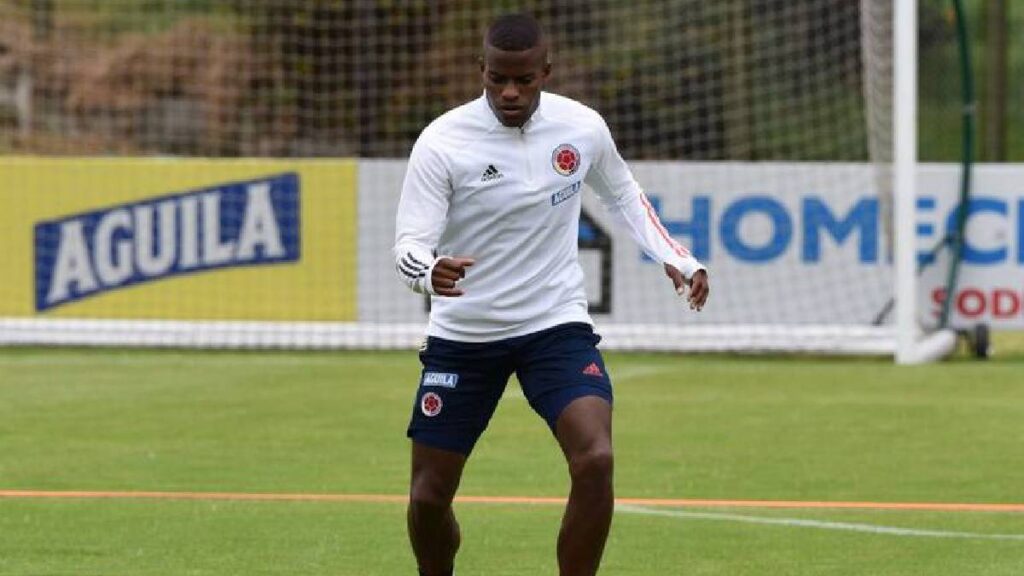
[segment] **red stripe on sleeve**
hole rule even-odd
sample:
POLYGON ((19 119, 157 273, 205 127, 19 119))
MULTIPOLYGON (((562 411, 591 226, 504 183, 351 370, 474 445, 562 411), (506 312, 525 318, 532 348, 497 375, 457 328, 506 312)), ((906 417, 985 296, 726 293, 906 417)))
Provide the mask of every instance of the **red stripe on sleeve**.
POLYGON ((665 241, 673 250, 676 254, 682 257, 690 257, 690 252, 671 237, 661 223, 656 213, 643 192, 639 195, 646 210, 648 218, 665 241))

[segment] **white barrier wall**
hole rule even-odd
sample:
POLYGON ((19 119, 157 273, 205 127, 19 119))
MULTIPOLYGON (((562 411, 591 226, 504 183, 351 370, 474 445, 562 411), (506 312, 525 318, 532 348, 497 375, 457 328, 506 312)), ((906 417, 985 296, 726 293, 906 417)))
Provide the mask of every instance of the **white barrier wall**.
MULTIPOLYGON (((1024 165, 980 165, 974 170, 961 270, 951 312, 951 324, 962 328, 985 322, 997 329, 1024 329, 1024 165)), ((960 167, 948 165, 926 165, 919 172, 919 196, 917 208, 918 246, 923 249, 918 261, 929 262, 927 251, 936 245, 951 230, 955 230, 955 214, 959 199, 960 167)), ((935 318, 944 299, 950 253, 944 250, 939 257, 925 267, 920 283, 919 301, 925 314, 935 318)))
MULTIPOLYGON (((608 312, 593 314, 598 324, 872 324, 886 308, 893 286, 886 201, 879 201, 873 166, 858 164, 826 164, 638 162, 631 165, 669 232, 710 267, 713 291, 708 307, 699 315, 690 313, 674 294, 660 267, 644 257, 627 233, 617 229, 591 191, 584 192, 584 210, 593 222, 581 228, 581 242, 607 234, 611 244, 610 275, 602 276, 600 250, 581 249, 592 304, 607 304, 608 312), (610 296, 601 288, 604 280, 610 288, 610 296)), ((966 247, 952 319, 957 327, 984 322, 998 328, 1024 329, 1024 166, 987 165, 976 167, 966 247)), ((416 323, 427 319, 424 298, 408 292, 395 276, 391 254, 395 213, 406 163, 402 160, 360 160, 359 165, 359 236, 358 312, 360 321, 416 323)), ((958 199, 960 170, 957 165, 928 165, 921 167, 917 230, 922 260, 947 231, 958 199)), ((920 316, 925 323, 933 320, 945 285, 949 259, 946 251, 924 270, 920 284, 920 316)))

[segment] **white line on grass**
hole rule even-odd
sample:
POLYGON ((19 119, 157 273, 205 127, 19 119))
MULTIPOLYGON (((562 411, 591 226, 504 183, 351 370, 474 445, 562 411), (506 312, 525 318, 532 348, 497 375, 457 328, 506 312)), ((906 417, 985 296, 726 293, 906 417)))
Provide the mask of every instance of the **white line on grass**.
POLYGON ((725 513, 695 512, 672 510, 663 510, 631 505, 617 505, 615 511, 633 514, 679 518, 686 519, 713 520, 756 524, 786 526, 867 533, 909 537, 944 538, 1024 541, 1024 534, 993 534, 966 532, 913 529, 869 524, 811 520, 795 518, 754 516, 725 513))

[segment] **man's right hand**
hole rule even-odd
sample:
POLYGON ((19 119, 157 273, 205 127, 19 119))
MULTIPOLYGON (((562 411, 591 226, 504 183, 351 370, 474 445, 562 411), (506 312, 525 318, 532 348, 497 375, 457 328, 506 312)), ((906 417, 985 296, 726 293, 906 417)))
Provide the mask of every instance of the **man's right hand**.
POLYGON ((457 282, 465 277, 466 269, 474 264, 475 260, 471 258, 461 257, 443 257, 434 265, 431 276, 432 287, 435 293, 440 296, 455 297, 463 295, 463 291, 457 287, 457 282))

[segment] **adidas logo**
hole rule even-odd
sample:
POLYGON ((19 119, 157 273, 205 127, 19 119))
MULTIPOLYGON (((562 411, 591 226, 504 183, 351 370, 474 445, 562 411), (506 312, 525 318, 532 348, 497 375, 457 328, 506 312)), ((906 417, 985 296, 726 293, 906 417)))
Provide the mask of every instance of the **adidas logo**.
POLYGON ((481 179, 482 182, 487 182, 498 179, 502 178, 503 174, 495 168, 493 164, 490 164, 483 173, 481 179))
POLYGON ((582 370, 583 374, 591 376, 602 377, 604 376, 600 368, 595 362, 591 362, 587 367, 582 370))

